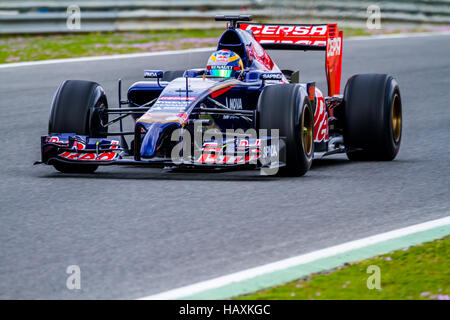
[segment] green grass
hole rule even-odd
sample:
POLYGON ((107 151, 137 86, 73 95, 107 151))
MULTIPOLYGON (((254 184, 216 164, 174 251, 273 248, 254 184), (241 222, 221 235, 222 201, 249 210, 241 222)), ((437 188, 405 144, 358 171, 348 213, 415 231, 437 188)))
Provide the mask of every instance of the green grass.
POLYGON ((319 299, 371 299, 399 299, 403 300, 414 299, 449 299, 450 291, 450 237, 445 238, 375 257, 371 259, 348 265, 327 272, 311 275, 286 284, 237 298, 238 299, 262 300, 319 299), (367 289, 367 278, 372 275, 367 273, 367 268, 372 265, 380 267, 381 277, 381 289, 367 289))
POLYGON ((4 63, 28 61, 63 58, 106 55, 183 49, 201 47, 207 47, 216 45, 217 41, 223 30, 213 29, 209 30, 171 30, 136 32, 98 33, 74 34, 40 35, 0 36, 0 63, 4 63))
MULTIPOLYGON (((166 30, 123 32, 89 33, 71 34, 27 35, 12 36, 0 35, 0 63, 8 63, 52 59, 132 53, 172 50, 215 46, 224 29, 211 29, 209 30, 166 30)), ((395 33, 397 30, 371 32, 361 28, 343 28, 344 36, 362 36, 377 33, 395 33)))

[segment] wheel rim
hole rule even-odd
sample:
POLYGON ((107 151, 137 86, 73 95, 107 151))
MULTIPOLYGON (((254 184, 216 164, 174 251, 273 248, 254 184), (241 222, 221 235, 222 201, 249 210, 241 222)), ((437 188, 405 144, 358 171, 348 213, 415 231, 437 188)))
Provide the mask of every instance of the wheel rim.
POLYGON ((395 94, 394 99, 393 97, 391 116, 392 128, 392 132, 393 138, 395 143, 398 143, 400 139, 401 135, 402 125, 402 113, 400 99, 398 95, 399 94, 395 94))
POLYGON ((313 124, 310 109, 304 106, 302 114, 301 129, 302 142, 305 153, 309 156, 310 155, 312 151, 313 139, 313 124))

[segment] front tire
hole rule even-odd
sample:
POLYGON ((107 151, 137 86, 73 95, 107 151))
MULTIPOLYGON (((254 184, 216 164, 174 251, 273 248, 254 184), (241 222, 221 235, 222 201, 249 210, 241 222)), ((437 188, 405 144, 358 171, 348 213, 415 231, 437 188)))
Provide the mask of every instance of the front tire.
MULTIPOLYGON (((107 114, 100 112, 100 108, 107 108, 107 99, 103 88, 95 82, 78 80, 67 80, 60 85, 54 97, 50 114, 49 123, 49 134, 72 133, 97 138, 106 137, 107 129, 102 125, 108 121, 107 114)), ((64 163, 59 161, 52 163, 56 170, 65 173, 93 173, 98 167, 98 165, 92 164, 78 164, 64 163)))
POLYGON ((374 160, 389 161, 394 159, 399 151, 402 133, 402 105, 399 87, 397 82, 392 76, 384 74, 359 74, 351 77, 346 84, 344 95, 344 112, 345 116, 344 137, 345 146, 349 149, 346 156, 351 160, 355 161, 374 160))
POLYGON ((311 166, 314 151, 313 132, 313 112, 305 91, 302 95, 302 88, 296 84, 284 84, 280 85, 271 85, 266 87, 262 92, 258 102, 259 122, 259 129, 279 129, 279 137, 285 137, 286 149, 285 162, 286 166, 279 169, 278 174, 284 176, 301 176, 305 174, 311 166))

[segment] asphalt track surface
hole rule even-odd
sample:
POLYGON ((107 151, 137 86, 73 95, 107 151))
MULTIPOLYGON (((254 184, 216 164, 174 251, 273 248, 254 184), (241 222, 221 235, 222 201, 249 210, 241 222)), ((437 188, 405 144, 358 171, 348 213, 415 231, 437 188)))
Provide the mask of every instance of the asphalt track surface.
MULTIPOLYGON (((122 77, 125 88, 142 77, 144 68, 176 69, 204 66, 209 53, 204 53, 44 65, 0 69, 0 135, 2 155, 0 161, 0 298, 61 298, 65 299, 96 298, 138 298, 371 235, 447 216, 449 212, 450 70, 450 35, 406 38, 369 40, 344 40, 343 86, 351 74, 372 72, 392 74, 399 81, 403 102, 404 126, 401 150, 394 162, 351 163, 343 154, 315 161, 312 169, 302 178, 261 177, 258 171, 248 171, 205 174, 201 173, 169 172, 156 169, 124 167, 103 167, 93 175, 64 175, 47 166, 32 166, 33 162, 40 159, 39 136, 46 134, 51 99, 58 85, 65 79, 95 80, 105 87, 111 105, 117 105, 116 79, 122 77), (81 267, 81 290, 68 290, 66 269, 70 264, 81 267)), ((322 52, 289 52, 271 52, 281 68, 301 69, 301 80, 316 80, 319 88, 325 90, 324 59, 322 52)))

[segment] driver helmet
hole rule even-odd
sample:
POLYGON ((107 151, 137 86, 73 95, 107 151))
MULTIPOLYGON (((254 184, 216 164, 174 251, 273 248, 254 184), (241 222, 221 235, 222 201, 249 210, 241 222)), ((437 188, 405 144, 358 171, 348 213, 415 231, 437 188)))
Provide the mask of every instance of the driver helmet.
POLYGON ((211 55, 207 63, 206 70, 206 75, 210 75, 215 77, 226 78, 234 78, 243 71, 243 64, 242 60, 238 54, 233 51, 225 49, 223 49, 215 52, 211 55))

